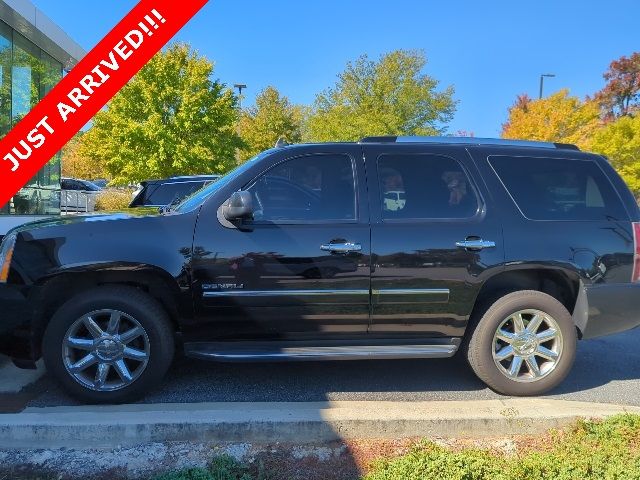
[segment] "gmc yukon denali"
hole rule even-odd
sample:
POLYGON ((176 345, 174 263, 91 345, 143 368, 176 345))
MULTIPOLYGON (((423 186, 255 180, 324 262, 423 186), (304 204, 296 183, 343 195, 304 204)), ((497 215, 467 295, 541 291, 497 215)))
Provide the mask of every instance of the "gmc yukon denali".
POLYGON ((577 341, 628 330, 640 324, 640 212, 632 194, 605 158, 564 144, 467 138, 403 137, 369 137, 357 143, 291 145, 266 151, 173 207, 151 217, 122 214, 56 218, 27 224, 11 231, 3 239, 0 258, 0 351, 27 369, 43 356, 48 372, 72 394, 86 402, 113 403, 137 399, 162 380, 176 352, 189 357, 219 361, 332 360, 464 357, 478 377, 494 390, 507 395, 538 395, 556 386, 568 375, 574 361, 577 341))

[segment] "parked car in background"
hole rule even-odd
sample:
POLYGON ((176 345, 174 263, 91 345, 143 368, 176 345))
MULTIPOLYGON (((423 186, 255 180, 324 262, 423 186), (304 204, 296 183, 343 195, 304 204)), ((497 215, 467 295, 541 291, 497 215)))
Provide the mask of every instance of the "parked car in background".
POLYGON ((214 182, 219 179, 222 175, 202 175, 198 176, 182 176, 159 180, 150 180, 142 182, 137 190, 133 193, 133 199, 130 205, 131 208, 140 207, 162 207, 176 203, 189 196, 204 187, 214 182))
MULTIPOLYGON (((375 137, 352 143, 293 145, 266 151, 167 211, 150 215, 118 214, 43 220, 9 231, 0 248, 0 350, 21 367, 33 367, 42 356, 48 372, 71 393, 87 402, 114 403, 138 399, 161 381, 177 350, 188 357, 217 361, 241 361, 442 358, 459 354, 491 389, 506 395, 539 395, 559 385, 571 371, 578 341, 621 332, 640 326, 640 209, 624 182, 605 158, 565 144, 477 138, 375 137), (387 192, 405 192, 404 203, 387 204, 387 192)), ((617 357, 622 368, 632 369, 623 350, 603 353, 617 357)))
POLYGON ((109 182, 107 179, 95 179, 97 180, 92 180, 92 183, 97 186, 103 189, 105 189, 107 186, 109 182))
POLYGON ((85 180, 66 178, 62 178, 61 183, 61 189, 60 208, 62 212, 71 213, 85 213, 95 211, 96 200, 98 195, 103 189, 92 182, 85 180))

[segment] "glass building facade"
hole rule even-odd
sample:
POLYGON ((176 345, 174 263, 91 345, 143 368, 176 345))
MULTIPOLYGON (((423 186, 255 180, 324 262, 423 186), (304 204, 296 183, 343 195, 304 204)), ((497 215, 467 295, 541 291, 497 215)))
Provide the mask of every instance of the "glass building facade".
MULTIPOLYGON (((0 0, 0 139, 38 103, 85 54, 83 49, 29 0, 0 0)), ((0 237, 13 227, 42 217, 60 214, 61 153, 58 153, 6 205, 0 205, 0 237)))
MULTIPOLYGON (((44 97, 63 76, 63 65, 4 22, 0 21, 0 136, 4 135, 44 97)), ((0 214, 37 215, 60 214, 60 152, 9 202, 0 208, 0 214)))

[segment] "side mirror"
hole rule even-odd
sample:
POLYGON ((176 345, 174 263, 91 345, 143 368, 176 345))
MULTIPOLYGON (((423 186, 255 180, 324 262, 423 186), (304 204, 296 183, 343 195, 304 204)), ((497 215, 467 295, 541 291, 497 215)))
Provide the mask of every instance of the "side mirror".
POLYGON ((253 216, 253 202, 251 193, 247 191, 238 191, 233 193, 227 202, 223 205, 223 214, 225 219, 231 222, 243 219, 251 219, 253 216))

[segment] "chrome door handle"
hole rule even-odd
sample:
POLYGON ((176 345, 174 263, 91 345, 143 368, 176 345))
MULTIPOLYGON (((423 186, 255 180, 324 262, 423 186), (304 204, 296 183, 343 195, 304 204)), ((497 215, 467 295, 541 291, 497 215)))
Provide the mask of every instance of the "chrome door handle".
POLYGON ((343 253, 358 252, 362 250, 361 244, 348 242, 346 243, 335 243, 323 244, 319 247, 322 251, 326 251, 334 253, 343 253))
POLYGON ((495 242, 479 239, 475 239, 471 240, 456 242, 456 247, 468 249, 473 250, 481 250, 487 248, 492 248, 496 246, 495 242))

